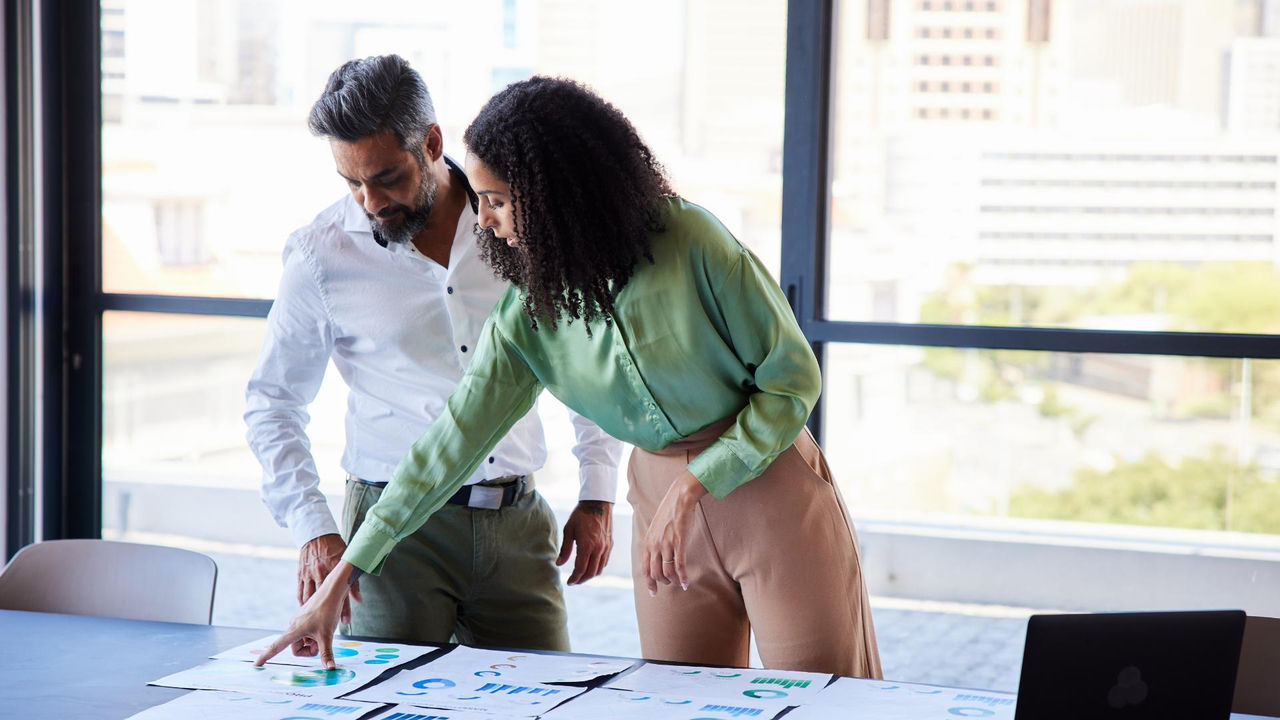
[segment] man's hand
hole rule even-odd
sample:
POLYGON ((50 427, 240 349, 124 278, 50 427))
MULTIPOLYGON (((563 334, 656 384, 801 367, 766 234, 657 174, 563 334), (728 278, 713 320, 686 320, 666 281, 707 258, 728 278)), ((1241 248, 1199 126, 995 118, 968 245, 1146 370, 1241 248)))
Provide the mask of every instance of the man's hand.
POLYGON ((600 574, 607 564, 613 544, 612 533, 612 503, 600 501, 581 501, 573 511, 564 527, 562 547, 556 564, 563 566, 569 558, 573 544, 577 543, 577 552, 573 570, 567 582, 571 585, 582 583, 600 574))
MULTIPOLYGON (((340 561, 347 546, 339 534, 325 534, 317 537, 307 542, 301 549, 299 555, 297 594, 297 599, 300 606, 306 604, 319 587, 340 561)), ((340 616, 343 623, 350 622, 350 606, 349 599, 344 599, 340 616)), ((358 597, 358 586, 349 595, 358 597)))

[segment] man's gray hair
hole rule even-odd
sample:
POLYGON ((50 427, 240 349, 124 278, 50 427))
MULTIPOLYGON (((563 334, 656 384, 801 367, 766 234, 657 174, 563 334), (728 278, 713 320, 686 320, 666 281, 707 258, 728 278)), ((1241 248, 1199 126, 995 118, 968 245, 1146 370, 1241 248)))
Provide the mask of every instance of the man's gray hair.
POLYGON ((320 97, 311 108, 308 124, 313 134, 346 142, 353 142, 384 131, 392 131, 403 149, 418 154, 429 127, 437 122, 430 94, 420 75, 400 56, 392 54, 348 61, 331 74, 320 97))

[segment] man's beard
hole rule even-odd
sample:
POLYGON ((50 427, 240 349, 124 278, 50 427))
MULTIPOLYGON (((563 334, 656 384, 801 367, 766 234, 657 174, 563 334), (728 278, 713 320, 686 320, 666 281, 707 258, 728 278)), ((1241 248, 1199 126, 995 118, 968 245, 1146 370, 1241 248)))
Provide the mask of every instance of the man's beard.
POLYGON ((433 208, 438 189, 438 183, 434 176, 423 168, 423 180, 414 198, 414 206, 398 205, 385 208, 376 215, 366 213, 370 221, 374 238, 381 244, 410 242, 426 226, 433 208))

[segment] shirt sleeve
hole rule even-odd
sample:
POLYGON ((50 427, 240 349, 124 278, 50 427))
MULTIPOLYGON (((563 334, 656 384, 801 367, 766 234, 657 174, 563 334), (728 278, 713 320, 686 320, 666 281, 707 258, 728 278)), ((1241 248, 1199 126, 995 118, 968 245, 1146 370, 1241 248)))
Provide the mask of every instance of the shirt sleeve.
POLYGON ((688 470, 718 499, 760 474, 797 438, 821 392, 821 376, 817 361, 781 290, 756 257, 743 248, 714 294, 736 355, 753 376, 754 388, 735 422, 717 440, 688 464, 688 470))
POLYGON ((304 238, 296 233, 285 246, 283 272, 277 296, 267 317, 267 329, 255 368, 246 388, 247 441, 263 468, 261 498, 277 524, 289 528, 295 544, 300 547, 319 535, 339 532, 337 524, 322 492, 318 489, 319 477, 306 430, 310 417, 307 409, 319 390, 333 346, 333 330, 305 248, 304 238))
POLYGON ((401 460, 380 498, 367 512, 364 522, 349 543, 343 558, 365 572, 379 573, 386 558, 397 542, 419 529, 471 475, 510 428, 531 408, 543 388, 521 355, 500 332, 491 315, 482 332, 475 356, 447 403, 444 411, 401 460))
POLYGON ((577 442, 572 450, 579 463, 580 501, 594 501, 615 502, 618 477, 618 468, 622 451, 622 443, 606 433, 593 422, 569 409, 570 419, 575 431, 577 442))

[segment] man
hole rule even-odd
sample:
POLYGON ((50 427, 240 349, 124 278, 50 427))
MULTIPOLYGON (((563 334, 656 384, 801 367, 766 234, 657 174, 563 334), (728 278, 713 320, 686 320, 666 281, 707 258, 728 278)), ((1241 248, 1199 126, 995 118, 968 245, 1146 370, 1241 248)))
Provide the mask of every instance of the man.
MULTIPOLYGON (((443 139, 426 86, 402 58, 392 55, 347 62, 333 73, 309 117, 311 132, 329 139, 337 170, 351 192, 287 240, 281 286, 268 318, 266 337, 247 392, 248 441, 264 468, 263 499, 278 523, 288 526, 299 546, 298 601, 304 603, 340 559, 346 545, 408 448, 442 412, 474 349, 487 315, 505 289, 484 263, 475 240, 476 200, 460 168, 443 153, 443 139), (305 430, 308 412, 330 358, 349 387, 343 466, 348 473, 341 534, 324 499, 305 430)), ((578 554, 568 583, 585 582, 603 569, 611 549, 611 511, 621 444, 587 421, 574 415, 582 489, 557 555, 555 517, 532 485, 532 473, 545 463, 545 445, 536 411, 519 420, 463 488, 415 534, 400 544, 378 576, 365 576, 350 593, 362 601, 343 610, 344 633, 418 641, 569 650, 564 604, 556 565, 565 564, 575 543, 578 554)))

